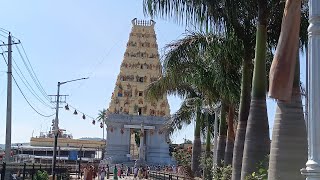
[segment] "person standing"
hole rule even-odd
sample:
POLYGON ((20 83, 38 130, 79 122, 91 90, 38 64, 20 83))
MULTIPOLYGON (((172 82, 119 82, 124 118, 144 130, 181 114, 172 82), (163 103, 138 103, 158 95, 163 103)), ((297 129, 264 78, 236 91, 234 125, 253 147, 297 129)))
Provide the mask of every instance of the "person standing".
POLYGON ((135 165, 134 170, 134 179, 136 179, 138 174, 138 169, 135 165))
POLYGON ((100 180, 104 180, 105 176, 106 176, 106 172, 105 167, 103 167, 100 172, 100 180))
POLYGON ((84 180, 88 179, 87 178, 88 172, 88 165, 83 168, 84 180))
POLYGON ((87 175, 86 180, 93 180, 93 168, 91 165, 88 170, 88 171, 87 175))
POLYGON ((107 166, 106 171, 107 175, 107 179, 109 179, 110 171, 108 163, 107 166))
POLYGON ((118 173, 118 170, 115 164, 113 172, 113 178, 114 180, 118 180, 118 175, 117 177, 118 173))

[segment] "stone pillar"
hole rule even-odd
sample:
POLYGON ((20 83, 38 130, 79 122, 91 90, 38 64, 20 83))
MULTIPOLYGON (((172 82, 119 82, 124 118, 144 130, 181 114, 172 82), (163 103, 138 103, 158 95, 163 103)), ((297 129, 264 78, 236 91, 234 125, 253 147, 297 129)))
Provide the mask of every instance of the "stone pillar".
POLYGON ((145 156, 145 152, 144 137, 145 135, 143 122, 141 125, 140 145, 139 150, 139 159, 135 162, 135 166, 138 167, 145 167, 146 165, 145 156))
POLYGON ((308 75, 308 102, 309 100, 308 109, 308 146, 308 160, 306 164, 306 168, 302 169, 301 173, 306 176, 306 180, 320 180, 320 118, 320 99, 319 101, 320 93, 320 50, 319 52, 320 44, 320 0, 309 0, 309 21, 308 34, 309 38, 308 47, 308 54, 309 58, 308 67, 309 70, 308 75))
POLYGON ((139 153, 139 159, 141 160, 145 160, 145 148, 144 141, 145 137, 144 139, 145 134, 144 130, 144 126, 142 123, 141 128, 140 142, 139 153))

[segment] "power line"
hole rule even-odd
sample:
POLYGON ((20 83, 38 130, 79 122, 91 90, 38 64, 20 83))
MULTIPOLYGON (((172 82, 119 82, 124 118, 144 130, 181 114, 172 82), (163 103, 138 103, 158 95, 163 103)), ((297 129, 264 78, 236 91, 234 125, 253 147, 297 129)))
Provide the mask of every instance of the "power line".
MULTIPOLYGON (((44 117, 53 117, 51 116, 55 115, 55 113, 51 115, 45 115, 39 112, 34 108, 26 97, 24 93, 22 91, 16 80, 14 76, 12 74, 12 77, 14 81, 20 92, 24 98, 25 100, 32 109, 38 114, 44 117)), ((7 64, 8 64, 6 60, 7 59, 4 59, 6 63, 7 64)))
POLYGON ((44 96, 45 94, 47 98, 48 96, 48 95, 45 91, 38 78, 31 64, 26 52, 24 47, 22 43, 20 41, 20 44, 25 55, 27 59, 28 63, 31 68, 31 72, 32 71, 34 75, 36 80, 38 83, 40 87, 40 88, 44 94, 44 96))
MULTIPOLYGON (((20 79, 32 95, 37 99, 44 105, 50 108, 51 110, 53 107, 49 105, 39 97, 32 87, 27 80, 23 74, 21 70, 15 61, 13 61, 21 74, 21 77, 20 75, 16 69, 14 65, 13 67, 14 71, 15 71, 20 79)), ((1 53, 4 59, 6 60, 6 58, 5 58, 3 53, 1 53)))
MULTIPOLYGON (((47 105, 51 103, 47 103, 37 94, 28 81, 25 77, 23 73, 16 62, 17 61, 13 61, 15 65, 15 66, 13 66, 14 71, 15 71, 20 79, 27 88, 35 98, 39 100, 42 104, 50 108, 51 110, 53 107, 49 105, 47 105), (16 65, 17 69, 15 68, 16 65), (18 72, 17 70, 18 68, 18 72), (19 73, 20 71, 20 75, 19 73)), ((2 55, 6 62, 6 59, 4 55, 4 53, 2 53, 2 55)), ((2 47, 1 46, 2 51, 4 51, 2 47)))
POLYGON ((22 60, 30 76, 41 93, 49 102, 50 100, 50 99, 39 82, 39 81, 35 73, 34 72, 30 62, 27 56, 26 55, 27 59, 28 63, 29 63, 32 70, 31 72, 30 67, 29 69, 28 65, 25 60, 21 53, 21 52, 17 45, 15 45, 22 60))
POLYGON ((20 88, 15 79, 14 76, 12 76, 14 81, 20 92, 21 93, 28 104, 36 113, 44 117, 51 117, 55 115, 55 113, 54 113, 50 115, 44 115, 36 110, 30 103, 27 99, 26 97, 20 88))

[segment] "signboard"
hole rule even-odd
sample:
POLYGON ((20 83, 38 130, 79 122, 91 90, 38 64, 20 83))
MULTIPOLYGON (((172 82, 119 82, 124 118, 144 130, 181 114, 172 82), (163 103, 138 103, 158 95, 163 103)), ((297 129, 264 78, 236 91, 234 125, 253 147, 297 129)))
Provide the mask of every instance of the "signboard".
POLYGON ((77 160, 78 156, 78 151, 74 150, 70 151, 69 152, 69 158, 67 159, 72 160, 77 160))

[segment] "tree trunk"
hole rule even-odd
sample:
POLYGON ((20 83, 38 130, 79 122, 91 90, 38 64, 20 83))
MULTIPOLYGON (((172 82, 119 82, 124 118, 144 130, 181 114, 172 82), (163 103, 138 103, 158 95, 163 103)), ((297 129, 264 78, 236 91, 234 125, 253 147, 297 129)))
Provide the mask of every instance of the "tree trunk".
POLYGON ((229 107, 228 122, 227 140, 226 144, 226 148, 224 160, 224 165, 227 166, 232 164, 233 153, 234 143, 234 139, 235 137, 234 132, 234 128, 233 124, 234 120, 234 107, 230 105, 229 107))
POLYGON ((247 122, 249 114, 251 97, 252 70, 250 65, 251 63, 251 56, 247 47, 246 49, 245 47, 245 58, 242 65, 242 76, 241 93, 241 97, 239 111, 239 118, 236 132, 236 136, 234 146, 233 152, 232 169, 232 180, 239 180, 241 176, 242 163, 243 153, 245 138, 247 122))
MULTIPOLYGON (((269 153, 270 149, 269 129, 267 112, 266 101, 266 65, 265 61, 266 57, 267 31, 267 0, 258 0, 258 20, 256 37, 255 60, 253 81, 252 92, 252 98, 250 106, 250 111, 247 126, 246 132, 242 166, 241 175, 241 179, 245 180, 247 175, 253 172, 258 171, 258 165, 263 162, 269 153)), ((267 163, 264 164, 266 167, 267 163)))
POLYGON ((270 155, 268 177, 269 180, 280 180, 284 179, 297 180, 301 180, 306 179, 300 173, 301 166, 303 168, 307 159, 307 135, 305 122, 303 112, 300 89, 299 85, 300 81, 299 58, 296 64, 294 83, 293 92, 291 99, 291 101, 287 102, 282 101, 278 101, 277 104, 276 114, 274 123, 272 136, 271 151, 270 155))
POLYGON ((191 168, 195 176, 198 177, 201 175, 200 170, 200 166, 201 148, 201 141, 200 137, 201 125, 201 118, 200 111, 197 111, 197 116, 195 128, 194 135, 194 140, 192 150, 192 159, 191 168))
POLYGON ((203 174, 203 178, 206 180, 210 180, 212 179, 211 174, 211 170, 212 168, 208 166, 207 167, 207 162, 210 158, 211 150, 211 130, 209 120, 209 118, 212 118, 212 116, 207 114, 206 116, 207 120, 206 118, 207 128, 206 141, 205 158, 205 164, 203 174))
POLYGON ((227 132, 226 125, 226 113, 227 109, 226 104, 222 102, 221 109, 221 114, 219 128, 218 146, 217 149, 217 163, 218 167, 221 167, 223 164, 225 151, 226 143, 226 136, 227 132))
POLYGON ((247 128, 246 132, 244 150, 243 158, 243 162, 241 174, 241 179, 244 180, 247 175, 258 170, 257 167, 259 163, 265 161, 265 159, 269 153, 270 147, 269 130, 266 105, 266 100, 257 99, 253 98, 251 102, 250 114, 248 120, 247 128))
POLYGON ((226 135, 219 135, 218 140, 217 155, 217 165, 218 167, 222 167, 223 165, 225 151, 226 143, 226 135))

